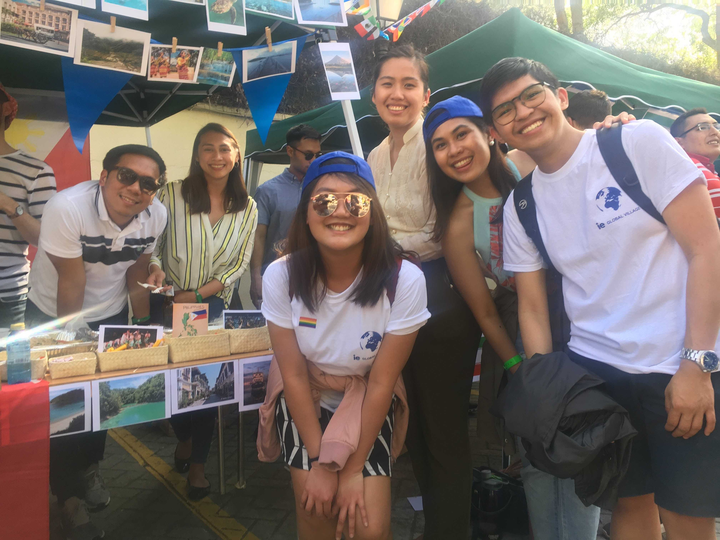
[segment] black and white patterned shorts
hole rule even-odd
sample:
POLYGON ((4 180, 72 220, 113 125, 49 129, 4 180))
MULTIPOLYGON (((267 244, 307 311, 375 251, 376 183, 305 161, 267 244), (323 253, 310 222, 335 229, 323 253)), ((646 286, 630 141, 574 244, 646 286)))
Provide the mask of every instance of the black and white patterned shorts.
MULTIPOLYGON (((288 466, 304 470, 310 470, 307 450, 301 439, 296 426, 291 416, 283 394, 281 394, 277 400, 275 412, 276 416, 276 424, 283 451, 283 459, 288 466)), ((392 436, 394 425, 394 413, 396 398, 394 395, 390 408, 376 440, 367 457, 363 471, 363 476, 392 476, 392 460, 391 456, 392 436)), ((333 412, 321 407, 320 425, 323 434, 333 414, 333 412)))

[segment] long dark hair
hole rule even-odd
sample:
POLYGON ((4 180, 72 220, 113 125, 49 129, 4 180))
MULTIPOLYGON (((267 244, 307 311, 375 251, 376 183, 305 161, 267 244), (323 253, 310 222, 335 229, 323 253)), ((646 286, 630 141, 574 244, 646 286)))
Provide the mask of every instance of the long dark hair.
MULTIPOLYGON (((210 132, 219 133, 231 139, 240 158, 240 152, 239 143, 231 131, 223 125, 216 123, 210 123, 199 130, 194 141, 192 153, 192 159, 188 175, 182 182, 181 192, 184 200, 188 205, 190 214, 209 213, 211 209, 210 199, 207 187, 207 182, 198 161, 198 154, 200 142, 203 135, 210 132)), ((224 194, 224 204, 226 213, 236 213, 245 209, 248 201, 248 194, 239 164, 230 172, 224 194)))
MULTIPOLYGON (((441 241, 447 229, 451 214, 458 197, 463 188, 463 184, 447 176, 440 168, 435 159, 430 139, 426 143, 426 167, 430 190, 436 211, 436 219, 432 239, 436 242, 441 241)), ((507 166, 506 159, 498 144, 490 146, 490 159, 487 168, 492 184, 500 193, 504 203, 518 182, 507 166)), ((468 120, 478 127, 483 134, 489 135, 489 128, 482 118, 470 117, 468 120)), ((492 223, 498 223, 502 221, 502 208, 494 218, 492 223)))
MULTIPOLYGON (((369 184, 357 175, 349 173, 331 173, 353 184, 356 190, 372 198, 370 217, 370 224, 365 240, 361 257, 362 265, 362 278, 351 297, 352 302, 362 307, 376 305, 387 287, 398 264, 398 258, 409 258, 410 254, 406 253, 390 236, 385 216, 375 191, 369 184)), ((307 218, 311 195, 321 176, 308 185, 303 192, 289 232, 285 253, 288 257, 289 287, 292 297, 299 297, 311 312, 315 311, 324 298, 327 291, 327 274, 318 245, 307 224, 307 218)), ((342 157, 327 163, 345 162, 342 157)))

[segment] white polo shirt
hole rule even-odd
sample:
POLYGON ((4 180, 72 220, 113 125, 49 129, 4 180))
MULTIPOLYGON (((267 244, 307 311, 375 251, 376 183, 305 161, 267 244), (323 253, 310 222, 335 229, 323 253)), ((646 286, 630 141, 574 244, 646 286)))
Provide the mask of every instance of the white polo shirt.
POLYGON ((56 317, 58 275, 47 254, 63 258, 76 258, 82 256, 86 277, 86 282, 83 306, 86 321, 91 322, 104 319, 121 312, 127 303, 126 271, 143 254, 153 252, 156 242, 166 225, 166 208, 155 199, 147 209, 139 214, 123 229, 112 221, 107 212, 98 181, 87 181, 60 192, 45 205, 38 249, 30 275, 30 291, 27 297, 45 314, 56 317))

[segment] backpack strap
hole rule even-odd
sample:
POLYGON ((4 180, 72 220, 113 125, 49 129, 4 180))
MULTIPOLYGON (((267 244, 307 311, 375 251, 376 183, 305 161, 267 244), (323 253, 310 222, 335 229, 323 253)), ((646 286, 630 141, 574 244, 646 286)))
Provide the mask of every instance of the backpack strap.
POLYGON ((611 127, 597 130, 597 139, 599 148, 606 165, 617 183, 630 198, 648 214, 661 223, 665 224, 663 217, 643 190, 633 166, 622 145, 622 124, 618 124, 611 127))
POLYGON ((554 270, 554 266, 551 261, 539 230, 536 205, 532 191, 532 172, 518 182, 514 190, 514 205, 519 219, 526 233, 536 246, 542 257, 547 267, 554 270))

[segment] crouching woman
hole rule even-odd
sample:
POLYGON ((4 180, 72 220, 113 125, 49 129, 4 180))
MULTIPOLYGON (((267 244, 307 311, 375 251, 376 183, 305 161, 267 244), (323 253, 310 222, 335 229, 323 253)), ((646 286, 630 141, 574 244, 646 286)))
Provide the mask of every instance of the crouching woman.
POLYGON ((403 445, 407 424, 406 395, 400 374, 411 352, 418 330, 429 319, 424 276, 390 236, 384 214, 378 202, 371 170, 365 161, 347 153, 333 152, 315 160, 304 177, 300 203, 289 234, 286 256, 268 266, 263 281, 263 313, 267 320, 275 357, 270 372, 267 397, 261 409, 258 447, 260 460, 271 461, 281 455, 290 468, 295 497, 300 540, 340 538, 342 533, 351 538, 380 540, 390 538, 390 478, 393 462, 403 445))

